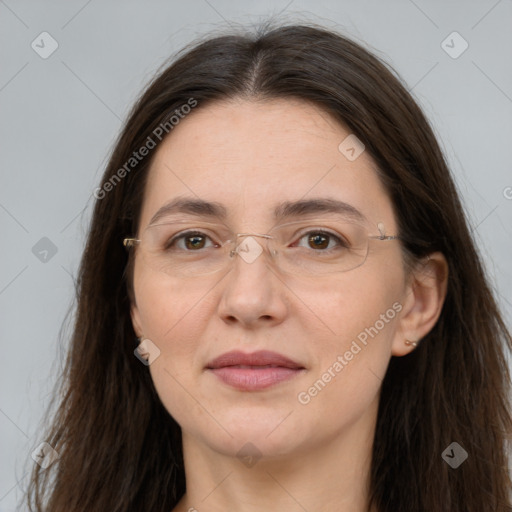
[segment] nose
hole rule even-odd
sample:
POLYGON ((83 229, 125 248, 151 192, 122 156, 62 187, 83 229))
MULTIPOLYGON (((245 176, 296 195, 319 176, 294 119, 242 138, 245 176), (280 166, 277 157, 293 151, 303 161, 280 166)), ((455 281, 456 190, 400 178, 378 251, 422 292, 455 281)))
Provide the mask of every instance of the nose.
POLYGON ((287 313, 288 308, 285 293, 286 288, 277 274, 270 261, 271 256, 267 252, 267 242, 270 237, 266 235, 244 234, 237 236, 237 247, 231 251, 232 266, 228 275, 223 279, 224 287, 221 300, 218 307, 218 314, 227 323, 237 323, 247 328, 256 328, 258 324, 275 325, 283 321, 287 313))

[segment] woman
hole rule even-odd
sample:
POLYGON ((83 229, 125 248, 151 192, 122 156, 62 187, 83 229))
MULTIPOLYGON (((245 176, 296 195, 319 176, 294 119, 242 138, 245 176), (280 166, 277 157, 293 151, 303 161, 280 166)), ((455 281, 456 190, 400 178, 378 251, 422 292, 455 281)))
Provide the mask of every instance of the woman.
POLYGON ((95 195, 97 201, 79 274, 77 317, 64 379, 64 396, 46 440, 59 456, 47 470, 36 464, 27 499, 33 510, 64 511, 304 511, 512 511, 505 441, 512 431, 509 403, 510 379, 505 356, 512 342, 496 305, 468 229, 452 178, 429 123, 403 85, 381 61, 345 37, 314 26, 286 26, 260 33, 214 37, 193 46, 156 77, 133 108, 95 195))

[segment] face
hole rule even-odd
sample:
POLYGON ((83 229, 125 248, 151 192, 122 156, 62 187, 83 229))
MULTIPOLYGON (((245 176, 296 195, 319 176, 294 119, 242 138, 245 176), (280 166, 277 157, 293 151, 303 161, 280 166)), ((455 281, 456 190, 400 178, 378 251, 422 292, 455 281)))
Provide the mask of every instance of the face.
MULTIPOLYGON (((185 434, 217 452, 233 455, 249 441, 263 454, 290 454, 317 448, 375 413, 380 386, 399 334, 400 310, 408 292, 399 241, 371 240, 365 263, 349 271, 317 276, 281 273, 265 250, 250 263, 237 255, 226 272, 200 276, 173 275, 151 266, 136 252, 133 278, 135 299, 131 312, 135 332, 150 340, 161 351, 148 368, 162 403, 179 424, 185 434), (268 368, 232 369, 223 374, 207 368, 212 359, 234 350, 247 354, 269 350, 292 360, 299 369, 268 368)), ((379 222, 388 236, 397 233, 391 202, 377 176, 371 158, 364 150, 356 159, 338 146, 351 133, 319 108, 300 101, 280 100, 261 102, 234 100, 198 108, 178 124, 157 150, 150 169, 141 214, 139 237, 158 210, 177 197, 222 203, 227 213, 222 223, 236 233, 266 234, 276 223, 274 209, 285 202, 314 199, 335 199, 356 208, 366 220, 367 234, 379 235, 379 222)), ((179 217, 193 227, 200 222, 197 216, 180 212, 179 217)), ((308 220, 296 214, 285 222, 308 220)), ((264 239, 255 237, 255 241, 265 247, 264 239)))

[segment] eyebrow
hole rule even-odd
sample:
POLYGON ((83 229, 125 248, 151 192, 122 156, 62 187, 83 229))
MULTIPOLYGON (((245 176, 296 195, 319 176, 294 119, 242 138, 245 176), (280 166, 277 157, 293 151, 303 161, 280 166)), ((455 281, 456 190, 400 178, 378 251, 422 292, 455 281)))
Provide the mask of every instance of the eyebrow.
MULTIPOLYGON (((313 199, 282 202, 274 208, 274 219, 277 221, 282 221, 292 217, 306 216, 311 214, 326 213, 331 213, 340 214, 353 220, 360 221, 366 220, 366 217, 355 207, 345 202, 330 198, 313 199)), ((205 200, 194 198, 178 197, 162 206, 154 215, 151 219, 149 226, 166 217, 174 214, 181 213, 201 217, 207 217, 218 219, 225 221, 228 216, 228 212, 225 206, 218 202, 205 200)))

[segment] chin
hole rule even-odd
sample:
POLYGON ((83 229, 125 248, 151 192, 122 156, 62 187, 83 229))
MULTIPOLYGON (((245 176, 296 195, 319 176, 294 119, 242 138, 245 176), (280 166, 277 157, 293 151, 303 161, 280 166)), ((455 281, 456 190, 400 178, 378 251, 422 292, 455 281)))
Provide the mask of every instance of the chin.
POLYGON ((270 415, 268 408, 261 407, 251 411, 246 407, 238 411, 234 415, 218 416, 217 420, 224 426, 231 436, 219 427, 214 430, 211 428, 203 429, 199 434, 208 445, 216 451, 229 456, 241 456, 246 451, 254 450, 261 456, 270 457, 290 454, 301 448, 305 444, 309 444, 311 437, 311 433, 315 429, 308 429, 304 422, 298 426, 293 418, 292 408, 284 413, 277 411, 270 415))

